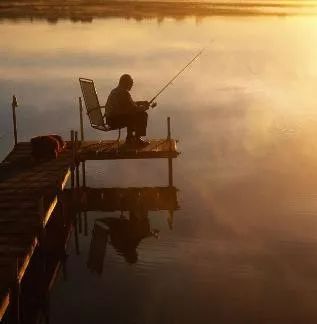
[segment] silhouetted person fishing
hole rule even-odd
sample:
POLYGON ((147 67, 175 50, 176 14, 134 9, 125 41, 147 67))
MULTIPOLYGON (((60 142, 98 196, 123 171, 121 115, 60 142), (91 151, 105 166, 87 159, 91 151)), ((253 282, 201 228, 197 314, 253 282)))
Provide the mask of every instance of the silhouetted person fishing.
POLYGON ((174 80, 186 70, 202 53, 205 49, 202 49, 155 95, 150 101, 133 101, 129 92, 133 85, 133 79, 128 73, 121 76, 117 87, 110 92, 105 106, 106 110, 106 121, 109 126, 114 129, 127 127, 127 133, 126 144, 142 145, 141 146, 149 144, 150 143, 140 138, 146 135, 147 122, 148 116, 146 112, 150 107, 154 108, 156 104, 154 101, 162 92, 172 84, 174 80))
POLYGON ((146 136, 146 132, 148 116, 146 110, 150 108, 150 103, 147 101, 133 101, 133 100, 129 92, 133 85, 133 79, 129 74, 125 74, 120 77, 118 86, 111 91, 108 97, 106 105, 107 114, 106 121, 108 125, 113 128, 122 128, 127 127, 127 132, 126 143, 140 146, 147 145, 147 141, 141 139, 142 136, 146 136))

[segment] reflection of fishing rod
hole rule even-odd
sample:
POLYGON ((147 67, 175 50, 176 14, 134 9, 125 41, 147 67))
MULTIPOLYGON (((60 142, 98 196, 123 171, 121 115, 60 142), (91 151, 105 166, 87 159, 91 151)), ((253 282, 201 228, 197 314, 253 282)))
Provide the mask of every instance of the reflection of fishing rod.
POLYGON ((190 61, 190 62, 185 65, 170 81, 149 101, 151 107, 153 108, 157 105, 156 104, 154 101, 166 88, 170 86, 177 77, 188 67, 202 54, 205 49, 206 48, 202 48, 190 61))

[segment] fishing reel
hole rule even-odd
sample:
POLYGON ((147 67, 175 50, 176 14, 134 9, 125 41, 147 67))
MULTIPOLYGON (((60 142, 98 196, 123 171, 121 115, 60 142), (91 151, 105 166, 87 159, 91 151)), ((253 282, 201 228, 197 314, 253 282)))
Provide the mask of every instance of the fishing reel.
POLYGON ((156 102, 152 102, 150 105, 150 109, 151 107, 152 109, 156 107, 157 105, 157 103, 156 102))

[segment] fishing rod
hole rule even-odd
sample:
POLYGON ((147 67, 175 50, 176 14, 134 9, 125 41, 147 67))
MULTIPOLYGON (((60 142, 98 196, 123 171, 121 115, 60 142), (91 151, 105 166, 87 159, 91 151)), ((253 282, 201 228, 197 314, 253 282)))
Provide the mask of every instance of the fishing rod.
POLYGON ((169 87, 178 76, 185 70, 201 55, 205 49, 206 48, 203 48, 186 64, 173 78, 159 91, 149 102, 150 105, 153 109, 156 105, 156 103, 154 103, 154 101, 165 89, 169 87))

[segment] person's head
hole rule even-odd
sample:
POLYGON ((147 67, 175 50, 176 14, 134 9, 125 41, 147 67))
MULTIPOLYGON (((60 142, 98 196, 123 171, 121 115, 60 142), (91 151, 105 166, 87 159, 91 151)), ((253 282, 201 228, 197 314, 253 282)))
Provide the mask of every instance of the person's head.
POLYGON ((129 89, 130 91, 133 85, 133 81, 132 77, 128 74, 123 74, 120 78, 119 82, 119 86, 120 86, 125 89, 129 91, 129 89))

